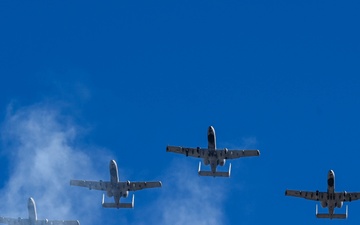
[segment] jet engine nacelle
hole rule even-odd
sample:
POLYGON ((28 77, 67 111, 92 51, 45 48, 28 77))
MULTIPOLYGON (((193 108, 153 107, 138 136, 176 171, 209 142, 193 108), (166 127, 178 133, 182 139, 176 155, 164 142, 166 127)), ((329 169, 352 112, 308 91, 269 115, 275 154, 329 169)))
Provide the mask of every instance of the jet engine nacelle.
POLYGON ((106 192, 108 197, 113 197, 113 195, 112 191, 108 191, 106 192))
POLYGON ((127 192, 124 192, 122 196, 125 198, 128 197, 129 191, 125 191, 127 192))
POLYGON ((336 207, 341 208, 343 206, 343 202, 341 201, 337 202, 335 204, 336 207))
POLYGON ((226 162, 226 160, 224 159, 220 160, 219 159, 219 164, 220 166, 224 166, 226 162))
POLYGON ((323 208, 327 207, 328 204, 327 201, 323 201, 322 200, 321 205, 323 208))
POLYGON ((203 160, 205 165, 209 165, 210 164, 210 160, 206 158, 203 159, 205 160, 203 160))

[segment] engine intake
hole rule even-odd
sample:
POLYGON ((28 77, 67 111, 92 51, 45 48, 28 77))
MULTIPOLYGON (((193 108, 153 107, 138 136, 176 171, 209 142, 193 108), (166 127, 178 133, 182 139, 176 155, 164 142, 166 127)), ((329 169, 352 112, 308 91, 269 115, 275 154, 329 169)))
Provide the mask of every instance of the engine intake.
POLYGON ((205 165, 209 165, 210 163, 209 159, 205 158, 204 159, 204 163, 205 165))
POLYGON ((107 191, 106 193, 108 197, 113 197, 113 192, 111 191, 107 191))
POLYGON ((128 197, 129 191, 127 191, 122 194, 122 195, 124 198, 128 197))
POLYGON ((337 202, 335 202, 335 206, 338 208, 341 208, 343 206, 343 202, 341 201, 337 202))
POLYGON ((327 207, 328 204, 327 201, 323 201, 322 200, 321 205, 323 208, 327 207))
POLYGON ((226 162, 226 161, 227 160, 223 159, 219 161, 219 165, 222 166, 224 166, 226 162))

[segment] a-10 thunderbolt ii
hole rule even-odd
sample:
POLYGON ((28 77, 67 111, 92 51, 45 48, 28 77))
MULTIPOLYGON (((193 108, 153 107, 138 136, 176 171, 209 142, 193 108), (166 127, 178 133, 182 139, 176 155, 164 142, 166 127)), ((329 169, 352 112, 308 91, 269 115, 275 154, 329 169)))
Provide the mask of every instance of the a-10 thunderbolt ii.
POLYGON ((30 197, 28 200, 28 210, 29 218, 12 218, 0 217, 0 224, 17 225, 80 225, 79 221, 77 220, 66 221, 62 220, 51 220, 45 219, 41 220, 37 219, 37 215, 35 202, 33 198, 30 197))
POLYGON ((323 214, 318 212, 318 205, 316 205, 316 212, 315 214, 317 218, 342 219, 346 219, 348 215, 348 207, 346 206, 346 214, 335 214, 334 211, 335 207, 340 208, 343 206, 343 202, 350 202, 354 200, 358 200, 360 197, 360 192, 335 192, 335 175, 333 170, 329 170, 327 177, 327 192, 319 192, 318 190, 314 192, 308 191, 285 190, 285 195, 288 196, 300 197, 311 200, 320 201, 323 208, 328 207, 328 213, 323 214))
POLYGON ((223 172, 217 171, 217 165, 224 166, 227 159, 233 159, 242 157, 257 156, 261 155, 259 150, 228 150, 227 148, 223 149, 216 149, 216 139, 215 130, 213 126, 209 126, 207 135, 208 139, 208 148, 199 148, 201 147, 193 148, 173 146, 167 146, 166 151, 171 152, 185 154, 186 156, 190 156, 199 158, 203 158, 205 166, 210 164, 211 171, 201 171, 201 162, 199 162, 198 174, 201 176, 226 177, 230 177, 231 169, 231 164, 229 164, 229 168, 227 172, 223 172))
POLYGON ((119 181, 118 168, 115 160, 111 160, 109 165, 110 175, 110 181, 96 181, 74 180, 70 180, 70 185, 77 186, 86 187, 90 189, 100 190, 105 191, 108 197, 114 197, 114 203, 104 203, 104 193, 102 199, 102 206, 105 208, 134 208, 134 194, 132 197, 132 203, 120 203, 120 198, 123 197, 125 198, 128 197, 129 191, 135 191, 148 188, 152 188, 161 187, 162 185, 161 181, 149 182, 135 182, 127 181, 121 182, 119 181))

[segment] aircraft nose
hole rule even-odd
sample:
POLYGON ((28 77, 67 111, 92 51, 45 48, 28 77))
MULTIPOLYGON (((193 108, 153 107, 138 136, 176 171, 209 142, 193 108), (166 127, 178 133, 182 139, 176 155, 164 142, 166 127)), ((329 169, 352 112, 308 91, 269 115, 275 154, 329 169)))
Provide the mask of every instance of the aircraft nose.
POLYGON ((208 129, 209 134, 210 133, 214 133, 214 127, 213 126, 209 126, 208 129))
POLYGON ((35 202, 33 198, 31 197, 29 197, 28 200, 28 206, 30 207, 36 204, 35 203, 35 202))
POLYGON ((114 167, 116 164, 115 160, 110 160, 110 168, 114 167))
POLYGON ((328 176, 334 176, 334 171, 333 170, 329 170, 328 174, 330 175, 328 176))

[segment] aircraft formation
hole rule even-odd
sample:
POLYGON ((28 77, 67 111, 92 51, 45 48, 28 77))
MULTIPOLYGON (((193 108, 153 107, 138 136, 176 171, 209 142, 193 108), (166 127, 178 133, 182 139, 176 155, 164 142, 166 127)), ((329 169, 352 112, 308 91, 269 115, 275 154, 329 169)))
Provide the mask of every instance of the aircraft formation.
MULTIPOLYGON (((158 188, 162 187, 161 181, 120 181, 117 164, 115 160, 110 160, 109 167, 110 181, 104 181, 70 180, 70 185, 75 186, 84 187, 105 192, 102 197, 102 206, 105 208, 134 208, 134 195, 133 193, 131 202, 125 203, 120 201, 121 198, 127 198, 130 192, 151 188, 158 188), (105 203, 105 194, 109 197, 113 197, 114 202, 110 203, 105 203)), ((260 156, 260 151, 256 149, 254 150, 241 150, 217 149, 216 144, 215 128, 209 125, 207 134, 208 148, 193 147, 171 146, 166 146, 166 152, 170 152, 183 154, 187 157, 189 156, 203 159, 204 165, 210 165, 210 171, 201 170, 201 161, 199 162, 198 173, 199 176, 225 177, 230 177, 231 169, 231 162, 226 172, 218 171, 218 166, 224 166, 227 160, 245 157, 249 157, 260 156)), ((344 202, 349 202, 360 199, 360 192, 335 192, 335 174, 333 170, 329 170, 327 178, 327 191, 323 192, 317 191, 309 191, 285 190, 285 196, 301 197, 309 200, 320 201, 321 206, 328 209, 328 213, 318 213, 318 207, 316 204, 316 212, 315 214, 317 218, 344 219, 348 218, 348 209, 346 205, 346 214, 334 214, 335 208, 341 208, 344 202)), ((14 218, 0 217, 0 224, 17 225, 80 225, 79 220, 59 220, 37 219, 36 205, 34 199, 30 197, 28 200, 28 218, 14 218)))

